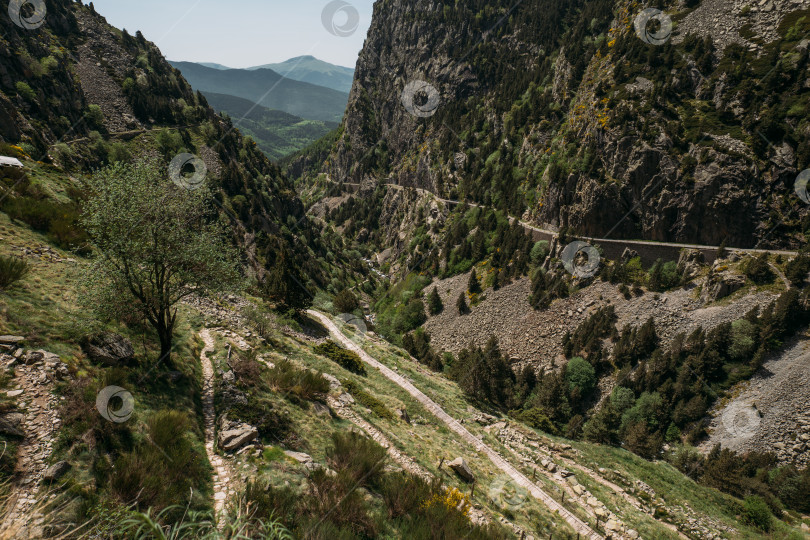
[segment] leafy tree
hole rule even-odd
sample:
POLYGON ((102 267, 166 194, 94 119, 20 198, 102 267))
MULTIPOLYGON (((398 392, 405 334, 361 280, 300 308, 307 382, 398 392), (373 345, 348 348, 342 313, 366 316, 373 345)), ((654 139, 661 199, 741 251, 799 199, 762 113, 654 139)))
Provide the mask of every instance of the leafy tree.
POLYGON ((756 344, 757 332, 756 328, 750 321, 743 319, 732 322, 731 329, 731 341, 728 351, 731 358, 738 361, 747 359, 754 351, 756 344))
POLYGON ((537 265, 543 262, 549 252, 549 241, 537 241, 533 246, 530 253, 530 258, 533 264, 537 265))
POLYGON ((348 290, 343 290, 334 297, 334 308, 340 313, 351 313, 359 308, 359 303, 355 294, 348 290))
POLYGON ((596 374, 592 365, 587 361, 580 357, 574 357, 568 363, 566 367, 566 378, 571 390, 578 388, 581 395, 587 395, 594 389, 596 382, 596 374))
POLYGON ((441 300, 440 296, 436 287, 434 287, 428 297, 428 310, 431 315, 436 315, 440 313, 443 309, 443 304, 441 300))
POLYGON ((222 228, 211 219, 214 215, 208 203, 210 193, 205 189, 190 191, 176 187, 154 162, 141 162, 134 165, 117 163, 99 171, 89 180, 90 188, 82 223, 97 248, 98 255, 85 273, 84 302, 104 319, 119 318, 134 311, 141 315, 157 332, 161 347, 161 358, 169 358, 177 315, 176 305, 186 297, 224 292, 239 287, 240 279, 235 249, 225 242, 222 228))

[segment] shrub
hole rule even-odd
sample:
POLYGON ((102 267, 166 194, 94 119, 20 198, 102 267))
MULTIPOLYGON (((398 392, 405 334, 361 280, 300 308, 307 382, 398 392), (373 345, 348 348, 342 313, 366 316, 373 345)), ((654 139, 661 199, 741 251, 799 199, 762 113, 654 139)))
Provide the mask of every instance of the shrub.
POLYGON ((0 255, 0 290, 6 289, 16 282, 24 278, 30 272, 30 266, 27 262, 20 258, 14 257, 8 257, 0 255))
POLYGON ((22 81, 18 81, 16 84, 16 88, 17 92, 21 97, 30 102, 35 101, 37 96, 33 89, 26 83, 22 81))
POLYGON ((745 275, 755 283, 758 284, 763 284, 771 282, 773 279, 774 275, 769 266, 766 253, 763 253, 754 258, 750 258, 745 265, 744 268, 745 275))
POLYGON ((57 157, 63 166, 67 165, 71 161, 75 154, 72 148, 65 143, 61 142, 54 145, 54 151, 57 157))
POLYGON ((810 271, 810 255, 804 254, 800 254, 800 255, 788 262, 786 266, 786 276, 792 284, 800 287, 804 284, 810 271))
POLYGON ((349 371, 356 374, 366 376, 366 371, 363 362, 357 354, 341 347, 333 341, 326 341, 326 342, 313 348, 314 352, 330 359, 349 371))
POLYGON ((402 334, 412 331, 422 325, 427 319, 424 302, 419 298, 412 298, 406 303, 404 307, 400 308, 397 313, 393 323, 394 329, 397 333, 402 334))
POLYGON ((371 439, 355 432, 334 432, 331 437, 332 443, 326 450, 326 460, 335 471, 346 473, 355 486, 376 485, 384 472, 388 456, 387 450, 371 439))
POLYGON ((349 290, 343 290, 335 296, 333 304, 336 310, 340 313, 351 313, 360 307, 357 297, 349 290))
POLYGON ((198 490, 210 476, 202 450, 194 446, 189 435, 193 428, 193 424, 184 412, 166 410, 155 413, 147 419, 147 439, 142 442, 131 452, 125 453, 117 460, 110 479, 110 491, 123 503, 135 502, 137 507, 142 508, 152 507, 161 510, 173 504, 177 501, 186 499, 191 489, 198 490))
POLYGON ((765 500, 758 496, 754 495, 745 498, 743 508, 743 520, 747 523, 754 526, 763 531, 767 532, 771 530, 772 524, 772 514, 765 500))
POLYGON ((84 117, 88 125, 92 129, 104 129, 104 116, 100 106, 94 104, 90 104, 85 112, 84 117))
POLYGON ((305 400, 314 400, 328 394, 330 387, 328 381, 323 377, 321 373, 314 373, 308 370, 297 369, 293 364, 286 360, 278 362, 269 372, 268 377, 271 384, 277 389, 287 394, 305 400))
POLYGON ((531 407, 533 408, 517 411, 511 411, 510 415, 531 427, 553 435, 557 435, 558 431, 551 420, 548 417, 543 410, 537 407, 531 407))
POLYGON ((184 145, 182 137, 178 132, 167 129, 161 129, 157 134, 155 139, 159 151, 167 158, 172 157, 183 149, 184 145))
POLYGON ((355 399, 378 416, 385 419, 391 420, 395 420, 395 416, 385 405, 385 404, 375 397, 362 389, 356 384, 351 381, 345 380, 342 383, 355 399))

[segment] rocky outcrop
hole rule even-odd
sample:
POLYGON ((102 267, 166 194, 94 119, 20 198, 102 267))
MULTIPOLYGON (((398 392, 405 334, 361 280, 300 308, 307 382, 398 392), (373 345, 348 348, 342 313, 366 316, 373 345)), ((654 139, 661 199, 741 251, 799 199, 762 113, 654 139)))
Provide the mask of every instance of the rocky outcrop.
POLYGON ((130 341, 119 334, 111 333, 96 334, 98 335, 89 336, 83 341, 82 347, 86 355, 94 362, 107 366, 117 366, 126 365, 134 359, 135 351, 130 341))

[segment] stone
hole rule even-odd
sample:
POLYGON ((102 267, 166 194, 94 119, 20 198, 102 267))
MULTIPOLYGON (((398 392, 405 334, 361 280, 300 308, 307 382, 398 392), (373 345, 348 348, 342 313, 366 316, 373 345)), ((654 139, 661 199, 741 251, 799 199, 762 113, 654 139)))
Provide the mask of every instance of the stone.
POLYGON ((130 341, 119 334, 108 332, 86 337, 82 343, 82 348, 85 353, 92 361, 108 366, 113 366, 126 365, 134 359, 135 351, 130 341))
POLYGON ((23 394, 25 390, 21 389, 17 389, 17 390, 8 391, 7 394, 8 397, 17 397, 23 394))
POLYGON ((17 346, 24 342, 26 338, 19 336, 4 335, 0 337, 0 344, 7 345, 17 346))
POLYGON ((24 420, 24 414, 17 412, 10 412, 0 415, 0 433, 8 435, 12 435, 20 437, 24 436, 24 433, 22 429, 22 425, 24 420))
POLYGON ((304 464, 308 463, 313 462, 313 458, 309 455, 305 453, 298 452, 286 450, 285 449, 284 454, 299 463, 304 464))
POLYGON ((452 461, 447 464, 454 472, 466 482, 471 483, 475 481, 475 477, 472 471, 465 460, 461 456, 452 461))
POLYGON ((406 409, 402 408, 397 410, 397 413, 400 418, 400 419, 409 424, 411 423, 411 420, 408 414, 406 409))
POLYGON ((630 530, 626 531, 626 536, 631 539, 635 539, 639 538, 639 534, 636 530, 632 529, 628 529, 630 530))
POLYGON ((65 461, 60 461, 47 468, 43 475, 43 479, 49 482, 57 480, 65 474, 72 467, 69 463, 65 461))
POLYGON ((314 411, 316 415, 324 417, 331 417, 331 412, 328 406, 324 405, 323 403, 317 402, 313 402, 312 405, 314 411))
POLYGON ((240 424, 238 427, 220 432, 219 437, 220 446, 226 451, 233 451, 238 449, 250 442, 254 440, 258 437, 258 430, 254 427, 247 424, 240 424))
POLYGON ((618 531, 621 529, 621 525, 615 520, 611 519, 606 522, 605 527, 606 530, 614 531, 618 531))

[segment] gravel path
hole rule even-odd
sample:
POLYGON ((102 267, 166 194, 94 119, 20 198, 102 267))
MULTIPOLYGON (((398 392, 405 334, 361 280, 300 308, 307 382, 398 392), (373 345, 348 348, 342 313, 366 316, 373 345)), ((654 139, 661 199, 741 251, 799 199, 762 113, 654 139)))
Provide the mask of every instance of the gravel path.
POLYGON ((58 402, 56 397, 51 393, 52 383, 46 375, 40 361, 39 365, 29 365, 19 364, 14 367, 16 385, 23 393, 19 396, 21 407, 25 412, 21 428, 25 435, 19 447, 17 462, 11 485, 8 511, 0 528, 0 538, 34 538, 42 534, 43 516, 36 510, 41 481, 47 466, 47 461, 52 451, 53 437, 60 424, 57 408, 58 402))
POLYGON ((578 533, 588 539, 597 540, 603 540, 603 537, 546 493, 487 445, 483 443, 410 382, 369 355, 362 349, 341 333, 335 324, 327 316, 309 309, 307 313, 314 317, 328 328, 331 334, 345 347, 357 353, 362 360, 378 370, 390 380, 400 386, 453 431, 478 451, 484 454, 502 471, 510 477, 515 483, 524 488, 553 511, 557 513, 578 533))
POLYGON ((738 452, 757 451, 775 452, 782 463, 794 463, 800 466, 810 465, 810 380, 810 331, 805 331, 789 342, 781 352, 773 356, 749 382, 741 385, 739 395, 723 406, 714 411, 715 417, 710 425, 711 437, 699 447, 707 453, 716 443, 738 452))
POLYGON ((217 518, 224 510, 225 502, 234 492, 231 480, 233 474, 227 461, 215 452, 215 430, 216 416, 214 404, 214 375, 213 366, 208 354, 213 352, 215 347, 214 339, 209 329, 203 329, 199 334, 206 345, 201 353, 201 362, 204 380, 202 401, 203 407, 205 430, 205 447, 207 456, 214 469, 214 507, 217 518))

